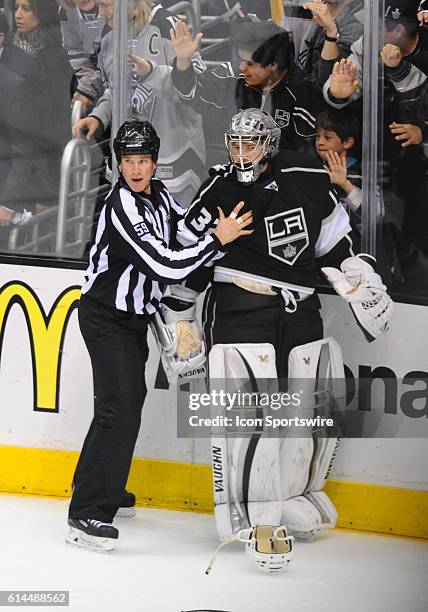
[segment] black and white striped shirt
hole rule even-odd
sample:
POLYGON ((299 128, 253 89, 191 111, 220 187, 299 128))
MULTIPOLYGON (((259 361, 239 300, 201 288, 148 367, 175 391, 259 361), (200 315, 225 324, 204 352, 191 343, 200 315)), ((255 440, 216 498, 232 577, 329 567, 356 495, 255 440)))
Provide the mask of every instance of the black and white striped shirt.
POLYGON ((179 283, 190 273, 213 257, 222 245, 215 235, 206 235, 193 244, 186 247, 181 247, 176 238, 178 224, 184 215, 184 210, 176 203, 160 180, 152 179, 152 197, 130 191, 124 179, 120 179, 108 196, 100 215, 94 243, 90 251, 89 264, 85 282, 82 287, 82 292, 100 303, 120 310, 141 314, 153 314, 157 308, 165 290, 165 285, 179 283))

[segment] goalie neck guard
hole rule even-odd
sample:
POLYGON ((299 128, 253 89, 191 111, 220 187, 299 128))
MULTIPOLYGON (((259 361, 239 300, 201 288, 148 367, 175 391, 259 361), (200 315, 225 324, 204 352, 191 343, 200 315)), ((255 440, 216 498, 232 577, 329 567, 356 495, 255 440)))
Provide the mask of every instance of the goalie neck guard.
POLYGON ((230 160, 237 170, 238 181, 244 184, 253 184, 259 177, 261 173, 261 167, 278 153, 281 131, 272 117, 265 110, 253 108, 242 110, 233 117, 229 128, 225 135, 225 141, 230 160))

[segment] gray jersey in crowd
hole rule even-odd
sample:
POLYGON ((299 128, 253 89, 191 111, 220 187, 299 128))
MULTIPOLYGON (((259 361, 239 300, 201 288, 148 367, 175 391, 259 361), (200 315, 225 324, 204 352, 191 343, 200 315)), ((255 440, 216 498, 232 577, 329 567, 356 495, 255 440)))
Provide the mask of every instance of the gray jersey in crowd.
MULTIPOLYGON (((147 120, 153 123, 160 137, 161 143, 156 175, 176 197, 185 191, 186 197, 178 200, 185 206, 197 191, 202 179, 206 175, 205 164, 205 146, 201 116, 180 101, 172 83, 170 75, 173 57, 169 34, 173 15, 158 5, 153 8, 150 24, 134 37, 132 53, 151 62, 153 68, 151 74, 145 79, 132 78, 132 117, 137 120, 147 120)), ((104 76, 106 89, 91 115, 99 119, 104 127, 110 126, 112 115, 113 59, 113 33, 109 32, 102 40, 98 61, 98 66, 104 76)))
POLYGON ((97 65, 97 59, 101 44, 102 35, 106 25, 105 19, 96 13, 85 13, 76 7, 63 13, 63 19, 61 23, 61 29, 64 47, 68 54, 69 61, 78 81, 78 91, 94 101, 98 100, 104 92, 104 82, 97 65))

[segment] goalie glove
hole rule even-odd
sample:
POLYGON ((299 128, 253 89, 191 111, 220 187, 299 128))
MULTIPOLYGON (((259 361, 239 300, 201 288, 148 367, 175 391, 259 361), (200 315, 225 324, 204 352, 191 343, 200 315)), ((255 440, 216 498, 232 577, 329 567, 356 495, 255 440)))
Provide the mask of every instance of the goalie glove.
POLYGON ((196 306, 195 302, 197 293, 187 288, 180 286, 172 286, 171 295, 163 298, 160 307, 160 311, 151 317, 150 325, 158 344, 165 371, 170 380, 185 371, 201 367, 206 362, 206 351, 202 331, 196 320, 196 306))
POLYGON ((369 342, 374 340, 386 333, 393 310, 393 303, 380 276, 373 270, 372 266, 362 259, 361 256, 347 258, 343 261, 339 270, 331 267, 325 267, 321 269, 323 273, 336 292, 348 302, 358 323, 369 342))

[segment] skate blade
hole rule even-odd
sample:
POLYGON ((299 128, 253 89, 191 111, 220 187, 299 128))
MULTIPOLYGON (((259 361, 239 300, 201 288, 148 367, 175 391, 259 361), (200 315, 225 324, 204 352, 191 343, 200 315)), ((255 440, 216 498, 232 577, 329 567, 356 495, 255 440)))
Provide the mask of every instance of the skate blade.
POLYGON ((95 552, 106 553, 111 553, 114 549, 114 540, 110 538, 103 538, 95 536, 91 536, 84 533, 79 530, 70 527, 65 537, 66 543, 95 552))
POLYGON ((127 508, 123 507, 120 507, 116 513, 116 517, 123 518, 131 518, 136 516, 136 511, 134 507, 127 508))

